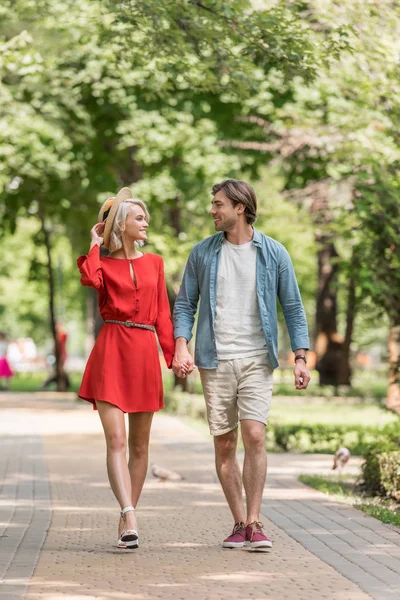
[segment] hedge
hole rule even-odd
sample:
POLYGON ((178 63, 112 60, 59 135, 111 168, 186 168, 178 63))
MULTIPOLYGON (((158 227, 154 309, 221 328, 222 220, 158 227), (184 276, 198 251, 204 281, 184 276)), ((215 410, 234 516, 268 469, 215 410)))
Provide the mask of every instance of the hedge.
POLYGON ((400 501, 400 434, 384 442, 380 441, 373 444, 365 451, 363 455, 365 459, 362 468, 363 487, 370 493, 390 497, 400 501))
MULTIPOLYGON (((366 453, 369 447, 377 443, 383 446, 392 441, 392 446, 396 445, 395 449, 400 448, 400 422, 382 427, 365 427, 361 425, 298 424, 279 424, 272 421, 268 423, 267 434, 267 448, 271 450, 289 452, 300 452, 333 453, 341 446, 348 447, 352 454, 359 455, 366 453)), ((167 411, 180 416, 188 416, 206 421, 205 402, 200 395, 174 392, 166 394, 165 402, 167 411)))

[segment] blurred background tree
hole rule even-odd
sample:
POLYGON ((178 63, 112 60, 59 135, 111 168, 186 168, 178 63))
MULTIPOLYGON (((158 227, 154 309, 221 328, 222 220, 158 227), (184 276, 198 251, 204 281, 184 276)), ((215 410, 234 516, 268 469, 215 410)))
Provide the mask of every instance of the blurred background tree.
MULTIPOLYGON (((240 167, 219 151, 216 141, 217 124, 209 118, 210 102, 232 107, 257 90, 256 67, 262 73, 277 68, 290 80, 297 71, 311 78, 319 60, 328 54, 328 47, 315 42, 311 28, 299 27, 297 14, 280 3, 265 11, 251 11, 248 2, 234 2, 227 8, 223 2, 178 2, 164 5, 158 2, 136 2, 114 3, 84 2, 79 7, 71 2, 58 2, 21 0, 3 5, 1 32, 2 128, 0 192, 4 202, 1 222, 6 231, 14 232, 18 218, 27 214, 36 216, 42 226, 35 241, 46 248, 47 277, 49 288, 50 323, 55 345, 57 377, 61 379, 59 350, 57 341, 54 272, 52 257, 56 225, 62 225, 75 248, 81 248, 99 201, 121 185, 149 179, 147 199, 156 214, 161 204, 167 219, 163 245, 178 238, 191 220, 183 220, 180 204, 185 194, 186 215, 193 212, 206 182, 240 167), (154 196, 157 185, 154 174, 169 181, 167 196, 154 196)), ((335 50, 339 45, 334 39, 328 45, 335 50)))
POLYGON ((85 315, 89 346, 93 330, 95 301, 75 284, 73 258, 87 250, 88 235, 101 202, 125 184, 148 203, 151 214, 151 249, 164 255, 170 298, 173 305, 187 253, 196 241, 213 232, 207 217, 211 184, 228 176, 253 181, 260 200, 259 229, 285 243, 293 256, 313 334, 321 385, 351 384, 350 348, 372 313, 383 316, 391 326, 390 407, 399 408, 399 360, 398 241, 399 93, 397 43, 400 25, 399 7, 388 0, 284 2, 279 0, 261 2, 206 0, 202 2, 182 0, 172 3, 124 1, 120 3, 84 0, 79 6, 69 0, 6 0, 1 7, 0 112, 0 224, 8 258, 0 273, 0 287, 7 289, 0 318, 14 336, 30 332, 45 336, 47 322, 56 344, 55 320, 63 312, 66 319, 75 319, 77 311, 85 315), (6 321, 16 298, 17 280, 26 281, 14 317, 6 321), (63 260, 63 303, 59 291, 60 252, 63 260), (49 299, 50 321, 42 305, 45 288, 49 299), (11 273, 16 275, 10 287, 3 282, 11 273), (15 271, 10 268, 14 260, 21 263, 15 271))

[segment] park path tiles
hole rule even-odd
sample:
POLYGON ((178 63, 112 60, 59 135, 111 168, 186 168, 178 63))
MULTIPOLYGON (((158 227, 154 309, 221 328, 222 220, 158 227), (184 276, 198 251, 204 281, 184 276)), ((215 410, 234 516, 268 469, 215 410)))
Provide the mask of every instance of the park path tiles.
POLYGON ((36 403, 36 408, 19 403, 19 412, 0 400, 0 475, 4 484, 0 505, 1 527, 15 530, 12 536, 0 537, 1 600, 86 600, 99 599, 103 600, 200 599, 341 600, 400 599, 400 536, 396 531, 353 509, 339 504, 297 482, 296 473, 311 470, 329 470, 330 458, 271 454, 269 475, 263 508, 263 521, 274 544, 273 551, 266 553, 253 553, 246 550, 223 550, 219 544, 233 526, 215 473, 212 444, 209 438, 167 415, 156 414, 152 436, 151 461, 184 474, 184 481, 161 483, 149 474, 137 512, 140 530, 140 548, 135 551, 122 551, 115 546, 118 517, 118 508, 107 484, 104 455, 104 442, 97 415, 84 404, 76 404, 67 399, 57 405, 47 398, 45 404, 36 403), (40 555, 33 574, 34 563, 41 548, 40 555), (43 543, 51 515, 51 526, 43 543))
MULTIPOLYGON (((300 469, 306 457, 281 456, 277 461, 281 465, 274 468, 268 482, 268 492, 262 508, 272 521, 297 541, 345 576, 356 583, 376 600, 400 600, 400 531, 384 524, 345 504, 336 502, 327 496, 309 488, 298 481, 291 469, 290 462, 298 462, 297 472, 306 471, 307 467, 300 469)), ((313 469, 308 464, 308 471, 313 469)))
POLYGON ((21 436, 3 435, 0 439, 0 553, 0 596, 2 600, 17 600, 24 597, 25 591, 32 575, 50 523, 51 515, 50 494, 46 466, 42 452, 42 443, 39 436, 31 435, 21 436))

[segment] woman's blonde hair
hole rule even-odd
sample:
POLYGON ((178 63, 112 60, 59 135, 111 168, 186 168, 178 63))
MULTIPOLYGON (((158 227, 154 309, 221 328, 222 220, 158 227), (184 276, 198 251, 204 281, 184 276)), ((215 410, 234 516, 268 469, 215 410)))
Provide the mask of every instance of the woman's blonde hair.
MULTIPOLYGON (((145 204, 141 199, 130 199, 122 202, 118 208, 113 224, 110 236, 110 250, 115 251, 122 247, 122 241, 121 236, 125 229, 125 224, 129 209, 133 205, 137 205, 141 207, 145 214, 145 219, 147 223, 149 223, 150 217, 149 213, 145 204)), ((143 246, 145 242, 141 240, 134 243, 138 246, 143 246)))

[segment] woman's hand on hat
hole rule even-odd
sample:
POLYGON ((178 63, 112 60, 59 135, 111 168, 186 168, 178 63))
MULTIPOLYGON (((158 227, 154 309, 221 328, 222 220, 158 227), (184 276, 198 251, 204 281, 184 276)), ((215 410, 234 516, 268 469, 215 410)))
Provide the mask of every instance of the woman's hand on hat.
POLYGON ((95 243, 96 244, 100 246, 103 242, 103 237, 102 235, 104 231, 105 226, 105 222, 101 222, 103 223, 96 223, 91 230, 91 239, 92 247, 95 243))

